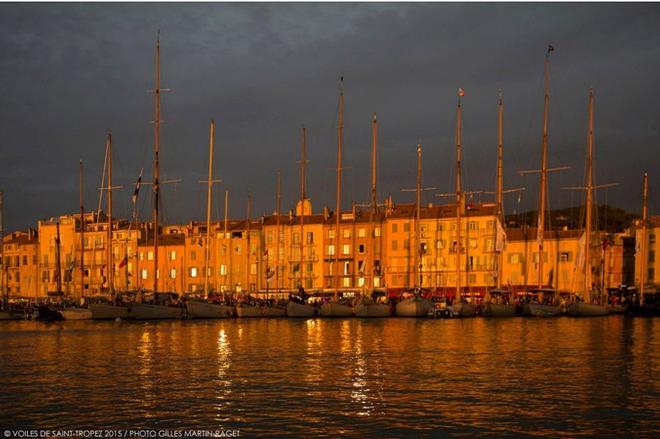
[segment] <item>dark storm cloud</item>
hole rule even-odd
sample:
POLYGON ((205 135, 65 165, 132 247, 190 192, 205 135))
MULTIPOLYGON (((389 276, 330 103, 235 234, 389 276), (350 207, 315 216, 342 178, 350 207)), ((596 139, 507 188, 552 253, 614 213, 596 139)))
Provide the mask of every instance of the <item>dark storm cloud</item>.
MULTIPOLYGON (((86 4, 0 4, 0 186, 5 190, 7 229, 27 227, 37 219, 77 210, 78 159, 86 161, 86 206, 95 208, 103 161, 104 131, 113 130, 116 181, 126 188, 116 196, 118 208, 126 215, 134 180, 143 166, 147 177, 151 174, 152 99, 146 91, 153 87, 155 30, 162 29, 162 85, 173 89, 163 96, 162 174, 185 180, 164 190, 164 211, 168 222, 204 218, 204 186, 196 182, 205 177, 209 119, 217 121, 216 173, 224 182, 216 187, 217 201, 225 188, 231 191, 231 217, 244 216, 247 191, 253 192, 255 215, 272 211, 276 170, 283 171, 284 206, 291 207, 297 196, 300 125, 308 127, 309 189, 316 210, 334 201, 338 77, 346 77, 345 206, 368 199, 370 118, 375 111, 380 121, 380 194, 393 194, 398 201, 411 201, 399 188, 414 186, 416 143, 424 145, 424 183, 445 192, 452 189, 456 88, 464 87, 464 175, 467 188, 491 190, 494 185, 497 94, 501 88, 505 101, 505 162, 507 186, 528 186, 520 208, 535 206, 537 178, 517 176, 515 170, 538 167, 540 151, 543 55, 548 42, 553 44, 550 149, 550 165, 571 165, 573 170, 550 177, 551 207, 581 203, 580 195, 559 190, 560 186, 581 184, 585 146, 588 90, 593 85, 596 95, 596 148, 598 181, 619 181, 622 186, 597 194, 600 201, 639 211, 642 168, 651 171, 651 211, 658 206, 654 171, 659 168, 659 140, 660 8, 654 4, 86 4)), ((514 199, 507 199, 507 211, 518 207, 514 199)))

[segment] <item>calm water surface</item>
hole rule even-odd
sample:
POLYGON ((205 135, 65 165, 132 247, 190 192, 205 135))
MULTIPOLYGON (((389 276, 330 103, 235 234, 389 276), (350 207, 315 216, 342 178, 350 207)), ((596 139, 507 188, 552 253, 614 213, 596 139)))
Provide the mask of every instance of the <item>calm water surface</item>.
POLYGON ((58 429, 97 428, 240 429, 242 437, 272 435, 392 437, 409 436, 609 436, 659 437, 660 429, 660 319, 634 319, 614 316, 599 318, 425 320, 421 319, 341 320, 268 319, 219 321, 133 322, 3 322, 0 326, 0 426, 58 429))

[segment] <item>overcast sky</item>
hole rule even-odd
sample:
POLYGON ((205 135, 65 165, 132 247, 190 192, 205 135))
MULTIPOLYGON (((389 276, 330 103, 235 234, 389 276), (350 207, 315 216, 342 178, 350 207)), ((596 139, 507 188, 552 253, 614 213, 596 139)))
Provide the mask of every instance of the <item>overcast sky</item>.
MULTIPOLYGON (((128 217, 134 181, 143 166, 146 180, 151 178, 153 135, 152 121, 154 62, 156 31, 161 28, 162 86, 173 89, 162 98, 163 119, 161 177, 184 179, 163 189, 163 219, 169 223, 205 219, 206 188, 197 181, 207 177, 209 119, 217 121, 215 175, 224 181, 215 187, 214 217, 221 217, 223 190, 230 190, 230 217, 244 218, 248 191, 252 192, 254 217, 274 210, 276 171, 283 171, 283 211, 292 207, 299 194, 298 166, 301 124, 308 129, 308 193, 317 212, 326 204, 334 209, 339 77, 344 76, 345 99, 344 206, 369 200, 370 116, 376 111, 380 124, 379 192, 401 202, 413 202, 414 194, 399 191, 415 185, 416 143, 423 144, 424 186, 436 186, 439 193, 453 191, 456 90, 464 87, 464 187, 471 190, 494 190, 495 178, 498 90, 502 90, 505 104, 505 185, 528 187, 519 204, 516 196, 506 196, 506 211, 536 207, 538 176, 519 177, 517 170, 539 167, 543 92, 543 60, 548 43, 556 47, 551 56, 550 166, 569 165, 572 169, 550 177, 550 208, 581 204, 583 195, 559 188, 583 184, 589 86, 595 88, 596 183, 620 182, 617 188, 599 191, 597 200, 640 212, 642 171, 650 171, 650 212, 658 213, 660 166, 660 5, 654 4, 250 4, 0 4, 0 186, 5 192, 6 230, 35 226, 38 219, 78 211, 78 159, 85 161, 85 210, 96 209, 101 178, 106 130, 113 131, 114 182, 125 187, 115 193, 115 214, 128 217)), ((141 217, 148 215, 150 191, 145 186, 140 195, 141 217)), ((424 201, 441 201, 428 191, 424 201)))

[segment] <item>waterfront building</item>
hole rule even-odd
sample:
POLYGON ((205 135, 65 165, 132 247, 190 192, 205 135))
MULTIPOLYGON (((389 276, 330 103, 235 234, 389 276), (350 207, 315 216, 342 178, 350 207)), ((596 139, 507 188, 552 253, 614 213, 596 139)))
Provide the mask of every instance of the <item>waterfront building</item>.
POLYGON ((636 220, 633 224, 632 230, 635 237, 635 279, 634 283, 639 287, 642 276, 641 270, 645 270, 644 284, 646 292, 657 290, 659 283, 655 273, 660 273, 660 262, 656 256, 659 249, 657 239, 660 234, 660 215, 649 216, 647 224, 645 246, 642 242, 643 237, 641 220, 636 220), (641 259, 644 251, 644 260, 641 259))
POLYGON ((11 298, 35 298, 39 288, 38 263, 38 242, 37 231, 33 229, 25 231, 19 231, 11 233, 3 237, 3 256, 4 260, 0 260, 0 291, 11 298))

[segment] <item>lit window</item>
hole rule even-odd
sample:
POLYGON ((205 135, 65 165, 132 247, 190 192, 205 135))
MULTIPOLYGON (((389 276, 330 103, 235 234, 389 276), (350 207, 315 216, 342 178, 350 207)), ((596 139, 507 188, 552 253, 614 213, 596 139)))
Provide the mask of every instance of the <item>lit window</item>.
POLYGON ((141 272, 141 278, 144 280, 146 280, 148 276, 148 272, 147 269, 142 269, 141 272))
POLYGON ((346 255, 350 254, 350 245, 348 244, 344 244, 343 247, 342 252, 345 256, 346 255))
POLYGON ((346 228, 342 230, 342 237, 345 239, 351 238, 351 230, 347 228, 346 228))
POLYGON ((335 246, 333 245, 329 245, 328 248, 328 255, 335 255, 335 246))
POLYGON ((193 278, 197 277, 197 268, 195 267, 191 267, 190 270, 190 277, 194 277, 193 278))
POLYGON ((176 251, 171 251, 170 254, 170 260, 172 260, 172 261, 176 260, 176 251))
POLYGON ((334 239, 335 237, 335 231, 334 229, 330 229, 328 232, 328 238, 330 239, 334 239))
POLYGON ((358 237, 362 238, 366 237, 366 229, 362 228, 361 227, 358 231, 358 237))
POLYGON ((149 251, 147 255, 147 259, 150 261, 152 261, 154 259, 154 255, 153 251, 149 251))
POLYGON ((170 269, 170 277, 171 279, 175 279, 176 277, 176 270, 177 269, 174 268, 170 269))
POLYGON ((224 275, 223 276, 227 274, 227 266, 223 264, 223 265, 220 266, 220 275, 224 275))

